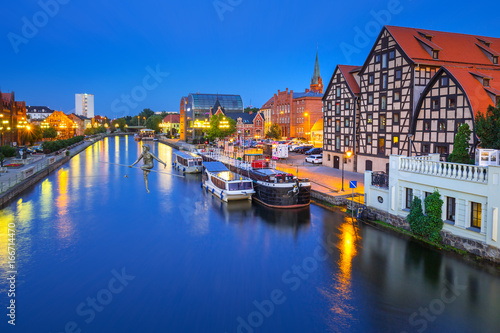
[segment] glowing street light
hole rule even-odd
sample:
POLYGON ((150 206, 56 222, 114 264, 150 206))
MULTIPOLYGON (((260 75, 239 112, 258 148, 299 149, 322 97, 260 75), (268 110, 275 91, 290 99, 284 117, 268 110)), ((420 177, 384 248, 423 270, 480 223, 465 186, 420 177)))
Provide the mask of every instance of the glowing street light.
POLYGON ((342 188, 341 190, 343 193, 344 189, 344 165, 346 157, 348 159, 352 156, 353 152, 350 150, 347 150, 343 156, 342 163, 342 188))

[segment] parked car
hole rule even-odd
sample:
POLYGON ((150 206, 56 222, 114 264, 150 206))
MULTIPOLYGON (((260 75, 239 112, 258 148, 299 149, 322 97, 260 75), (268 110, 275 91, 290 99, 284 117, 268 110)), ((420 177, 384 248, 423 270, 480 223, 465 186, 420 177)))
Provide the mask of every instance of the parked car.
POLYGON ((306 157, 305 160, 306 162, 316 164, 322 164, 322 154, 318 154, 314 155, 311 155, 306 157))
POLYGON ((319 154, 322 153, 322 148, 312 148, 305 152, 306 156, 307 155, 319 154))
POLYGON ((296 152, 301 154, 305 154, 304 153, 314 147, 310 146, 302 146, 298 148, 297 148, 296 152))

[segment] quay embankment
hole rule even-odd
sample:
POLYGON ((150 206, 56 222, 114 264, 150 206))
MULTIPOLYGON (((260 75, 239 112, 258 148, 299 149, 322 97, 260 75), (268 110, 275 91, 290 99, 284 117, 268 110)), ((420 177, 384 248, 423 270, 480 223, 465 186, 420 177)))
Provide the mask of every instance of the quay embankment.
POLYGON ((100 135, 94 137, 89 140, 79 142, 60 151, 44 155, 34 155, 32 164, 28 164, 18 169, 11 169, 4 172, 0 173, 0 210, 7 205, 13 200, 20 196, 23 192, 35 185, 46 177, 51 173, 56 170, 69 161, 75 156, 93 144, 101 140, 106 135, 100 135))

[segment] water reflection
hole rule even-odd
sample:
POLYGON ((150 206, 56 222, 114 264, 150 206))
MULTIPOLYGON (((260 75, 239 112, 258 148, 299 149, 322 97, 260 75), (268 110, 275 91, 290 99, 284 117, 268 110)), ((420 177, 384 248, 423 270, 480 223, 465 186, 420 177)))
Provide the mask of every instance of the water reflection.
POLYGON ((297 209, 275 209, 259 204, 254 204, 254 210, 256 215, 269 225, 276 228, 281 231, 292 231, 295 235, 302 229, 306 230, 309 227, 311 218, 310 208, 308 207, 297 209))

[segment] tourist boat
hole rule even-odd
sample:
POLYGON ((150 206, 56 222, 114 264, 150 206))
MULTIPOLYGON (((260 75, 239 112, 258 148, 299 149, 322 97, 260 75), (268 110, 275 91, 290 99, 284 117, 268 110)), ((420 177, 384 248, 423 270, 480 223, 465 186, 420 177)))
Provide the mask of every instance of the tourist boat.
POLYGON ((150 129, 141 129, 140 132, 140 136, 142 140, 154 140, 154 130, 150 129))
POLYGON ((202 169, 202 158, 195 154, 188 152, 179 151, 175 151, 174 156, 175 154, 174 161, 172 162, 173 168, 186 173, 201 173, 202 169))
POLYGON ((221 162, 204 162, 203 165, 204 169, 202 186, 206 191, 211 193, 223 201, 227 202, 237 200, 251 200, 252 196, 255 192, 253 188, 253 181, 244 176, 231 171, 221 162))
POLYGON ((141 141, 141 136, 139 134, 135 134, 134 136, 134 140, 137 141, 141 141))
POLYGON ((248 177, 254 181, 255 194, 253 196, 254 200, 264 205, 275 208, 298 208, 310 205, 310 201, 311 183, 306 179, 299 179, 292 174, 277 170, 269 167, 269 162, 265 160, 256 160, 251 163, 251 168, 245 169, 239 169, 238 172, 248 177))

